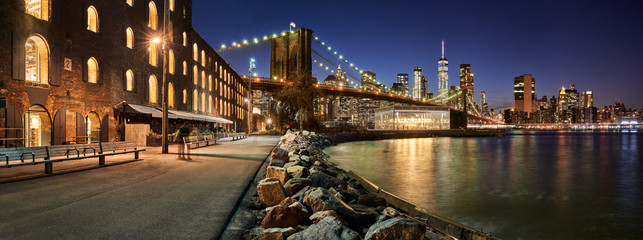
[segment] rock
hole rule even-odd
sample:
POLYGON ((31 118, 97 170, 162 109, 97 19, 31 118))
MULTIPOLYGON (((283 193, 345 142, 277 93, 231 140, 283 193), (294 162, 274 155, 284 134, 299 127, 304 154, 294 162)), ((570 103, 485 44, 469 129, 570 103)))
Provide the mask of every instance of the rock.
POLYGON ((296 193, 300 190, 307 186, 311 186, 312 185, 312 181, 306 178, 294 178, 289 180, 288 180, 284 186, 285 191, 288 196, 291 196, 296 193))
POLYGON ((426 231, 426 227, 420 224, 410 220, 403 218, 396 217, 380 222, 373 224, 369 229, 365 236, 365 240, 376 240, 391 239, 410 240, 423 239, 426 231))
POLYGON ((304 168, 300 169, 301 170, 295 172, 294 174, 293 172, 293 178, 307 178, 309 175, 309 170, 307 168, 304 168))
POLYGON ((293 203, 298 202, 290 197, 286 197, 285 199, 281 201, 278 205, 287 206, 291 205, 293 203))
POLYGON ((345 202, 350 202, 354 200, 356 200, 357 197, 351 193, 346 190, 339 190, 338 193, 341 194, 341 198, 340 199, 345 202))
POLYGON ((386 199, 370 194, 365 194, 360 196, 359 195, 357 203, 363 205, 373 207, 382 206, 386 206, 386 199))
MULTIPOLYGON (((297 165, 292 165, 294 166, 287 167, 285 166, 288 174, 294 174, 294 173, 303 169, 305 169, 305 167, 297 165)), ((288 165, 287 163, 286 165, 288 165)))
POLYGON ((289 207, 295 207, 299 208, 303 211, 309 214, 309 213, 308 209, 301 203, 299 202, 295 202, 288 206, 289 207))
POLYGON ((312 225, 305 230, 294 234, 289 237, 288 240, 306 240, 313 239, 336 240, 359 240, 360 238, 359 234, 355 231, 345 226, 343 226, 339 220, 331 216, 328 216, 317 223, 312 225))
POLYGON ((262 240, 282 240, 286 239, 297 231, 291 227, 287 227, 289 228, 271 228, 265 229, 262 233, 262 240))
POLYGON ((354 195, 354 196, 358 197, 365 194, 369 194, 367 193, 369 192, 362 188, 361 187, 362 186, 358 184, 360 183, 355 184, 358 186, 361 186, 359 187, 357 187, 351 184, 350 183, 354 181, 353 179, 353 181, 349 181, 349 185, 347 187, 347 191, 354 195))
POLYGON ((294 227, 298 225, 306 225, 311 223, 308 214, 299 208, 297 207, 289 207, 278 205, 273 208, 266 213, 266 215, 260 225, 265 228, 273 228, 277 227, 281 228, 294 227))
POLYGON ((293 194, 291 197, 294 199, 302 200, 303 196, 307 190, 308 191, 310 188, 310 186, 307 186, 305 187, 297 192, 298 193, 293 194))
POLYGON ((287 169, 294 166, 300 166, 302 165, 300 161, 298 160, 296 160, 290 159, 288 163, 284 164, 284 166, 283 167, 287 169))
POLYGON ((281 167, 269 166, 267 169, 266 178, 277 178, 283 184, 285 184, 288 180, 288 174, 285 169, 281 167))
MULTIPOLYGON (((310 151, 306 149, 304 149, 300 151, 300 155, 302 155, 302 160, 303 158, 304 157, 309 157, 310 155, 310 151)), ((306 161, 308 161, 307 159, 306 161)))
POLYGON ((358 227, 368 227, 372 225, 376 220, 379 215, 377 211, 374 208, 362 205, 356 204, 349 204, 344 208, 339 208, 336 210, 343 220, 347 222, 350 227, 354 229, 358 229, 358 227))
POLYGON ((310 216, 309 218, 313 223, 317 223, 326 217, 331 216, 332 216, 336 218, 341 221, 342 221, 342 224, 345 225, 345 223, 343 223, 342 218, 338 215, 336 211, 332 210, 327 210, 323 211, 319 211, 310 216))
POLYGON ((284 188, 281 184, 278 179, 274 178, 267 178, 260 181, 257 187, 259 198, 263 206, 268 207, 276 205, 280 203, 286 197, 284 188))
POLYGON ((283 160, 288 160, 288 153, 290 153, 286 150, 281 148, 275 148, 272 152, 272 159, 283 160))
POLYGON ((319 172, 314 172, 309 175, 308 177, 312 182, 312 186, 314 187, 318 187, 329 188, 337 186, 341 183, 340 182, 339 180, 325 173, 321 172, 317 171, 319 172))
POLYGON ((341 204, 335 198, 330 195, 326 189, 322 188, 313 188, 304 193, 303 203, 311 209, 315 213, 319 211, 330 210, 336 210, 341 204))

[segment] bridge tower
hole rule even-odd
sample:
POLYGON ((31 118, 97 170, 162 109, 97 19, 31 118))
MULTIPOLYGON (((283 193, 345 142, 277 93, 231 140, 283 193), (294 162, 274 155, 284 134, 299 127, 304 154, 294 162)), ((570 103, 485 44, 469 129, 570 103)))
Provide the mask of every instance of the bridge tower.
POLYGON ((270 77, 272 78, 288 80, 289 75, 296 73, 312 73, 311 42, 313 30, 304 28, 299 28, 290 33, 288 33, 284 36, 271 39, 270 77))

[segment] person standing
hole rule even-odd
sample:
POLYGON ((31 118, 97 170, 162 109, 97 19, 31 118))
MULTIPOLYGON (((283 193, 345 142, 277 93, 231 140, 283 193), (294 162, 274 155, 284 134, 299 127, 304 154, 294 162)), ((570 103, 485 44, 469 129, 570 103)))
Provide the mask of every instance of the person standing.
POLYGON ((188 160, 190 159, 189 154, 189 147, 186 146, 184 138, 188 137, 190 133, 190 130, 186 123, 183 123, 179 130, 177 137, 178 158, 184 160, 188 160), (187 154, 186 156, 186 152, 185 148, 187 148, 187 154))

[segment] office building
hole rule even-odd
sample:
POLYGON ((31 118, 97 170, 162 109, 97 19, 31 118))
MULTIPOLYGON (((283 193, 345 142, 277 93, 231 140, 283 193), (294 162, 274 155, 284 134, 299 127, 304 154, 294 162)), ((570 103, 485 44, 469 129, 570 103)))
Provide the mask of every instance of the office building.
POLYGON ((398 73, 397 76, 397 83, 398 83, 402 84, 402 88, 399 90, 402 95, 405 96, 410 96, 409 93, 409 78, 408 74, 402 73, 398 73))
POLYGON ((442 53, 441 57, 438 61, 438 96, 448 94, 449 89, 448 88, 448 61, 445 57, 444 40, 442 40, 442 53))
POLYGON ((415 67, 414 70, 414 84, 412 97, 418 99, 420 99, 425 98, 426 90, 426 79, 422 74, 422 68, 420 67, 415 67))
POLYGON ((468 101, 473 104, 474 96, 474 75, 471 71, 471 65, 469 64, 460 64, 460 88, 465 90, 467 95, 468 101))
POLYGON ((518 77, 515 77, 513 81, 514 105, 514 110, 529 113, 533 113, 535 110, 535 105, 534 103, 536 99, 535 86, 535 78, 533 78, 531 74, 525 74, 518 77))

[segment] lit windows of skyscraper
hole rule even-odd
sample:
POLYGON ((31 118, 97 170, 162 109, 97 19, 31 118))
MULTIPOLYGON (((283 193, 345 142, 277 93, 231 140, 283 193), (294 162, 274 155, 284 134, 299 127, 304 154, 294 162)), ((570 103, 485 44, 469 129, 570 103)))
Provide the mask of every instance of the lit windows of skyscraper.
POLYGON ((376 88, 376 74, 370 71, 364 71, 362 72, 361 81, 362 89, 369 91, 374 91, 376 88))
POLYGON ((448 93, 449 89, 448 88, 448 61, 445 57, 444 50, 444 40, 442 40, 442 55, 441 57, 438 61, 438 95, 440 95, 448 93))
POLYGON ((408 74, 398 73, 397 76, 397 83, 403 84, 400 91, 403 96, 409 96, 409 78, 408 74))
POLYGON ((588 91, 590 90, 581 92, 581 107, 586 108, 594 107, 593 106, 593 91, 588 91))
POLYGON ((414 70, 414 84, 412 97, 417 99, 421 99, 425 97, 426 89, 426 81, 423 85, 422 82, 423 81, 422 68, 420 67, 415 67, 414 70))
POLYGON ((460 64, 460 88, 465 90, 467 94, 468 102, 469 100, 472 104, 473 103, 474 95, 474 76, 472 72, 471 74, 471 65, 469 64, 460 64))
POLYGON ((518 77, 515 77, 513 82, 514 92, 514 108, 516 111, 520 111, 528 113, 532 113, 534 112, 535 90, 535 78, 532 78, 531 74, 525 74, 518 77))

